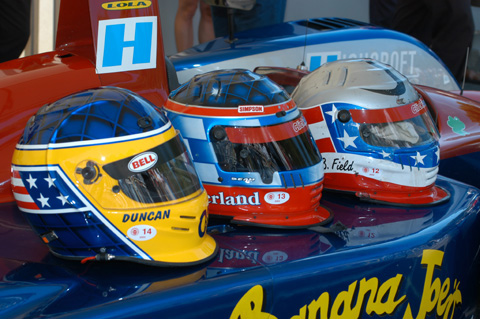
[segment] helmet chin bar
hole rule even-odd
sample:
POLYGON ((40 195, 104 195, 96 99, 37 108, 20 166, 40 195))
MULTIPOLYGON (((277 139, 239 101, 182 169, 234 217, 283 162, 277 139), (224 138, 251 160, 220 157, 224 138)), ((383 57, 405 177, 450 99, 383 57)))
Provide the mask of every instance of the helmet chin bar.
POLYGON ((302 229, 320 226, 330 223, 333 219, 333 213, 328 209, 321 207, 317 207, 317 209, 303 213, 296 213, 293 215, 280 213, 275 215, 269 214, 268 215, 262 214, 251 214, 243 216, 239 214, 232 219, 231 223, 242 225, 259 226, 267 228, 286 229, 302 229), (324 210, 328 213, 322 213, 321 210, 324 210))
POLYGON ((334 215, 331 211, 320 205, 320 199, 322 195, 323 184, 292 188, 259 189, 237 188, 233 192, 231 188, 209 185, 205 186, 209 189, 209 206, 210 212, 214 211, 217 218, 228 219, 231 223, 236 224, 266 227, 268 228, 291 229, 296 229, 309 228, 313 226, 317 226, 324 225, 332 221, 334 215), (300 198, 301 204, 296 206, 292 203, 287 209, 279 203, 283 202, 286 203, 294 199, 300 198), (237 194, 249 194, 249 196, 239 195, 237 194))
POLYGON ((326 183, 330 184, 330 188, 325 188, 325 191, 331 191, 351 194, 359 198, 360 200, 375 203, 390 205, 412 207, 431 206, 440 204, 450 199, 450 193, 446 190, 434 184, 421 187, 404 186, 387 182, 383 182, 358 175, 350 175, 350 178, 347 178, 349 187, 331 185, 327 180, 344 179, 345 181, 345 177, 338 174, 329 174, 326 178, 326 183))
POLYGON ((362 200, 371 202, 388 204, 391 205, 415 207, 424 206, 431 206, 440 204, 449 200, 450 194, 447 190, 435 185, 433 185, 422 190, 416 190, 412 192, 400 192, 376 191, 369 192, 367 191, 359 191, 354 194, 362 200))
POLYGON ((324 186, 326 190, 345 191, 351 193, 364 200, 377 201, 399 205, 424 205, 440 203, 444 196, 446 201, 450 196, 444 191, 437 189, 434 184, 437 176, 438 166, 428 167, 419 167, 413 158, 416 152, 405 152, 398 154, 392 154, 391 159, 380 159, 366 156, 361 153, 356 154, 350 153, 327 153, 323 154, 325 173, 324 186), (392 158, 401 158, 395 162, 392 158))

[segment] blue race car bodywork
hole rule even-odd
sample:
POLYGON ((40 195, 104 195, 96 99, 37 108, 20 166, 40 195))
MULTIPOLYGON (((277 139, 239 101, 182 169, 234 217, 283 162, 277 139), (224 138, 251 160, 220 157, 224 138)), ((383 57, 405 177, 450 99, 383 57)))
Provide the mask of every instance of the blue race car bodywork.
POLYGON ((263 28, 236 33, 234 42, 230 42, 225 38, 220 38, 210 42, 198 45, 192 48, 169 57, 176 69, 180 83, 184 83, 196 74, 214 70, 236 67, 252 70, 259 66, 266 66, 295 68, 301 64, 310 72, 325 63, 341 59, 360 58, 371 58, 390 65, 404 75, 414 84, 420 84, 449 91, 459 89, 458 84, 449 71, 435 53, 423 44, 412 37, 398 32, 378 27, 354 20, 339 18, 321 18, 317 19, 294 21, 263 28))
MULTIPOLYGON (((148 1, 122 1, 107 3, 96 0, 82 1, 63 1, 56 52, 21 59, 0 65, 0 108, 3 127, 1 148, 4 156, 0 187, 0 239, 3 243, 0 249, 0 318, 11 318, 296 318, 467 318, 478 317, 480 224, 480 189, 440 176, 436 183, 450 193, 450 200, 439 205, 424 207, 394 207, 363 202, 351 197, 332 193, 323 194, 321 204, 333 212, 332 227, 298 230, 266 229, 232 225, 210 219, 208 230, 219 246, 218 255, 210 261, 197 266, 161 268, 122 261, 89 261, 84 263, 56 258, 33 231, 15 204, 10 190, 9 165, 12 151, 28 119, 40 107, 74 92, 105 85, 124 87, 140 94, 161 108, 168 96, 167 70, 160 45, 154 69, 99 73, 97 49, 102 40, 98 35, 99 20, 126 27, 126 20, 140 16, 159 17, 157 3, 148 1), (24 94, 33 87, 35 94, 24 94), (108 10, 110 5, 120 10, 108 10)), ((320 46, 322 54, 307 50, 304 60, 305 26, 300 21, 262 32, 265 42, 260 52, 248 45, 248 39, 241 39, 233 46, 220 40, 192 49, 196 56, 179 55, 172 58, 181 79, 190 76, 184 72, 197 62, 200 66, 192 72, 206 71, 206 67, 243 67, 254 63, 236 64, 243 57, 254 57, 255 65, 274 65, 272 60, 284 65, 281 50, 286 48, 290 66, 294 67, 304 61, 311 69, 327 60, 353 54, 348 47, 360 54, 367 47, 375 48, 378 57, 387 56, 392 61, 414 61, 421 64, 407 64, 413 78, 429 78, 453 90, 459 87, 440 61, 417 42, 403 35, 356 23, 348 26, 343 19, 341 26, 331 26, 323 30, 309 29, 306 41, 314 41, 311 33, 322 33, 312 47, 320 46), (380 38, 389 38, 390 45, 378 45, 380 38), (282 43, 282 33, 293 37, 282 43), (425 57, 416 50, 427 52, 425 57)), ((107 57, 111 53, 108 49, 102 57, 107 57)))
POLYGON ((480 207, 478 190, 441 177, 439 184, 453 194, 449 203, 435 207, 411 209, 389 207, 360 203, 354 199, 338 195, 325 196, 323 204, 336 213, 335 220, 347 226, 342 232, 322 234, 311 230, 268 230, 241 226, 211 225, 210 230, 220 247, 217 257, 205 265, 183 268, 158 268, 117 261, 85 263, 62 260, 52 256, 21 217, 15 206, 2 204, 1 239, 12 244, 2 249, 0 262, 2 274, 0 297, 2 301, 2 318, 138 318, 142 317, 209 318, 268 318, 286 318, 337 317, 360 318, 367 316, 374 318, 469 318, 477 313, 478 283, 478 229, 480 221, 478 214, 480 207))

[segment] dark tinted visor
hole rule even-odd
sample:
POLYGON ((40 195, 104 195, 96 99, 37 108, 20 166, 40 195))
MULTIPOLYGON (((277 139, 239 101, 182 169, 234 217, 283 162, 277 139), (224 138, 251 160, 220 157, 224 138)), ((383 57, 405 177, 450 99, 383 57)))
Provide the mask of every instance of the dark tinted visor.
POLYGON ((120 188, 127 196, 136 201, 143 203, 154 203, 171 201, 180 199, 193 193, 201 188, 199 180, 193 165, 179 136, 177 136, 156 147, 136 155, 104 165, 103 169, 112 178, 118 180, 118 184, 120 188))
POLYGON ((304 117, 301 115, 292 121, 271 126, 253 127, 223 126, 214 126, 210 132, 210 136, 219 165, 222 170, 230 172, 258 172, 261 176, 263 183, 272 183, 274 172, 296 170, 312 166, 320 162, 321 157, 313 141, 304 117))

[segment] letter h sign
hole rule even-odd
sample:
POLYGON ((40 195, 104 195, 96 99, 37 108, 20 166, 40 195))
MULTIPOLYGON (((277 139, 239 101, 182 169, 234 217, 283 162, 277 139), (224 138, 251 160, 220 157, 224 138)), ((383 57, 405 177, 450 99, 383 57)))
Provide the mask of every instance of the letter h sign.
POLYGON ((157 17, 153 16, 149 17, 139 17, 119 19, 99 20, 96 60, 97 74, 128 71, 133 70, 150 69, 156 67, 157 44, 157 17))

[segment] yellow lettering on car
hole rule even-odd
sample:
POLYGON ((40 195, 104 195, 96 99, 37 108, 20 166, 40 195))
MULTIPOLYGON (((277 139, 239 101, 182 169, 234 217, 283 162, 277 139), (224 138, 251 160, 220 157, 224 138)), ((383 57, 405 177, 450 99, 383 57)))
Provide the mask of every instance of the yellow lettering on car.
POLYGON ((240 300, 229 318, 232 319, 277 319, 277 318, 269 314, 262 311, 263 305, 263 287, 260 285, 256 285, 249 290, 240 300))
MULTIPOLYGON (((406 295, 399 296, 403 278, 403 274, 398 274, 380 284, 379 279, 375 277, 368 279, 364 278, 351 283, 346 290, 342 291, 332 298, 328 292, 323 292, 318 298, 300 308, 297 315, 293 316, 289 319, 305 319, 328 318, 332 319, 343 318, 362 318, 366 315, 388 315, 397 314, 400 305, 408 300, 406 295)), ((426 271, 424 284, 417 316, 413 316, 410 303, 407 303, 403 314, 403 319, 425 319, 427 315, 436 312, 436 316, 444 319, 453 318, 456 306, 462 302, 462 295, 459 289, 460 282, 455 279, 451 286, 451 279, 447 278, 442 282, 440 278, 433 276, 442 267, 444 252, 437 250, 424 250, 421 262, 422 265, 426 265, 426 271)), ((229 319, 245 319, 249 318, 270 319, 277 319, 274 315, 263 312, 264 290, 261 285, 255 285, 239 300, 229 319)))

